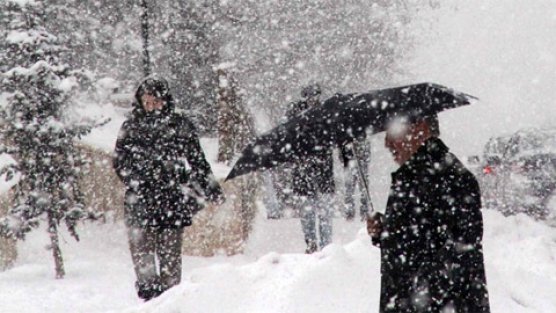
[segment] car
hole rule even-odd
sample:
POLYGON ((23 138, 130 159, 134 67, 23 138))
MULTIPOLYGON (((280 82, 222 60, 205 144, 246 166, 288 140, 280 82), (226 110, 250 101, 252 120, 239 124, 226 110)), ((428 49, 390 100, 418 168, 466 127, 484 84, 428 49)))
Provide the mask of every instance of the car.
POLYGON ((505 215, 520 213, 525 213, 536 218, 556 221, 556 128, 549 129, 526 129, 518 131, 510 135, 491 138, 484 147, 481 170, 478 174, 481 187, 484 206, 502 211, 505 215))

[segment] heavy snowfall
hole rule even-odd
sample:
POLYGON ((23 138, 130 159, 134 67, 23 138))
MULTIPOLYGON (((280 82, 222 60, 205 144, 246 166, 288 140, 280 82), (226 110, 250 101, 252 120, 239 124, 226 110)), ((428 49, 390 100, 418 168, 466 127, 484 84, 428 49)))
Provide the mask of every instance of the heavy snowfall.
MULTIPOLYGON (((0 0, 0 175, 0 312, 379 312, 381 291, 381 250, 372 243, 358 208, 353 218, 345 218, 346 174, 338 148, 333 151, 335 192, 328 204, 332 209, 332 243, 309 252, 298 214, 291 208, 292 194, 278 167, 224 182, 249 141, 284 122, 288 106, 299 99, 303 87, 320 84, 322 101, 332 96, 425 82, 437 83, 473 96, 471 104, 439 113, 440 138, 475 176, 481 189, 484 264, 491 312, 556 313, 556 35, 556 1, 432 0, 212 1, 113 1, 0 0), (224 198, 206 206, 185 229, 182 247, 181 282, 148 301, 139 298, 124 209, 123 187, 111 166, 121 126, 131 115, 134 93, 143 77, 154 74, 168 80, 177 110, 192 120, 216 181, 222 186, 224 198), (222 114, 222 103, 233 103, 230 110, 222 114)), ((392 173, 399 168, 385 144, 385 132, 368 135, 371 158, 365 173, 373 210, 385 213, 392 173)), ((364 189, 358 188, 354 195, 357 206, 364 189)), ((451 306, 442 312, 460 312, 451 306)))

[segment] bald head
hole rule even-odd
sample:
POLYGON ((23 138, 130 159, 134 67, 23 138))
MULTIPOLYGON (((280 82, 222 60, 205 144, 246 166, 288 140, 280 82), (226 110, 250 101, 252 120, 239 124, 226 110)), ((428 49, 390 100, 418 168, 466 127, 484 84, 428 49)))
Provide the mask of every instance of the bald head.
POLYGON ((436 115, 431 117, 422 118, 412 122, 405 120, 396 121, 389 126, 386 132, 385 145, 393 155, 394 161, 400 165, 404 164, 430 137, 438 137, 440 133, 439 128, 438 119, 436 115))

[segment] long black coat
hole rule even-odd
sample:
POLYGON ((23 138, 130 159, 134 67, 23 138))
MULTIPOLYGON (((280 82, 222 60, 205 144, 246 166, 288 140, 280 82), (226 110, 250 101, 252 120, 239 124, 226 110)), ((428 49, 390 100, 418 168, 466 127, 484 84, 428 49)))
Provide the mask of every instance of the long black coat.
POLYGON ((130 118, 123 123, 116 145, 113 166, 126 187, 125 214, 127 225, 137 227, 170 227, 177 228, 190 225, 193 214, 202 208, 204 199, 215 200, 223 195, 220 187, 213 178, 210 166, 206 160, 193 125, 186 117, 174 112, 173 103, 169 100, 160 114, 146 113, 139 103, 140 99, 137 95, 134 109, 130 118))
POLYGON ((373 242, 381 248, 381 289, 380 312, 441 312, 445 309, 452 308, 459 313, 490 313, 483 257, 482 243, 483 227, 479 186, 475 178, 448 149, 439 138, 431 138, 416 153, 413 157, 392 174, 392 184, 386 210, 383 219, 383 231, 380 239, 373 242))
MULTIPOLYGON (((318 193, 334 193, 335 189, 333 165, 333 149, 324 149, 320 153, 312 154, 309 158, 302 156, 298 160, 294 160, 292 164, 292 188, 295 195, 302 196, 314 196, 318 193)), ((292 104, 286 114, 286 118, 289 119, 309 108, 309 106, 306 101, 300 101, 292 104)))

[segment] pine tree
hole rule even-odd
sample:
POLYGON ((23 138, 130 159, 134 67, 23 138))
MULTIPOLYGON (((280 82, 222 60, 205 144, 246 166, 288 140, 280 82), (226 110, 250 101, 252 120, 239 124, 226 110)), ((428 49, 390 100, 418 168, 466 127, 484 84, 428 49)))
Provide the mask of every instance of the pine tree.
POLYGON ((76 224, 80 220, 94 215, 86 211, 83 202, 83 198, 78 185, 80 172, 84 162, 76 150, 75 140, 90 131, 91 125, 73 125, 64 118, 62 113, 71 103, 71 95, 77 84, 76 71, 72 71, 60 58, 60 54, 66 49, 53 34, 44 27, 45 17, 50 8, 41 1, 20 1, 8 0, 1 4, 2 21, 6 26, 2 44, 5 48, 0 57, 0 69, 3 69, 1 92, 8 103, 1 109, 2 140, 5 145, 2 152, 11 154, 17 162, 2 169, 9 180, 19 174, 20 180, 15 187, 15 199, 7 217, 0 219, 0 236, 24 239, 26 233, 46 219, 55 264, 56 278, 62 278, 64 274, 63 260, 58 241, 58 229, 61 223, 65 223, 72 236, 79 240, 76 230, 76 224))

